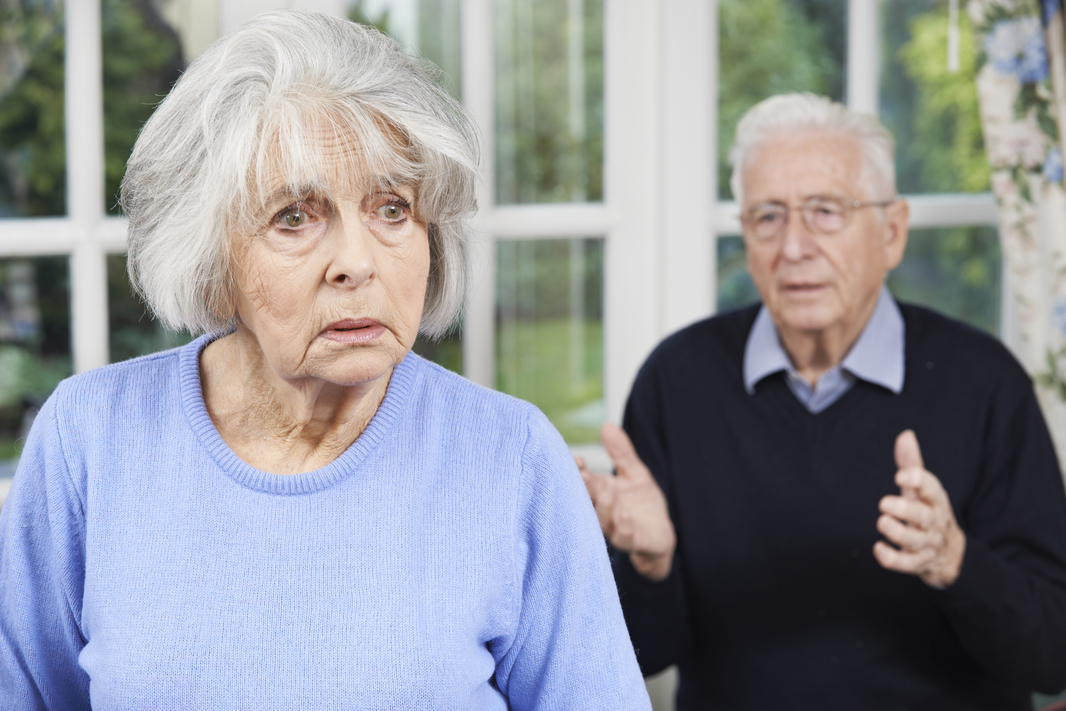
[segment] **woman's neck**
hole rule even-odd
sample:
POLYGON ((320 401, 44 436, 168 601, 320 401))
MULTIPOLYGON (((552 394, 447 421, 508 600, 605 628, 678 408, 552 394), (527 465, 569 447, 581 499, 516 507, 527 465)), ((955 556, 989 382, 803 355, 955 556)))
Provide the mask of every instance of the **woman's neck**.
POLYGON ((342 386, 315 379, 286 380, 277 376, 255 344, 232 333, 208 345, 200 356, 200 376, 206 408, 223 440, 245 462, 261 470, 276 474, 304 473, 323 467, 339 457, 363 432, 384 399, 391 371, 374 381, 353 386, 342 386))

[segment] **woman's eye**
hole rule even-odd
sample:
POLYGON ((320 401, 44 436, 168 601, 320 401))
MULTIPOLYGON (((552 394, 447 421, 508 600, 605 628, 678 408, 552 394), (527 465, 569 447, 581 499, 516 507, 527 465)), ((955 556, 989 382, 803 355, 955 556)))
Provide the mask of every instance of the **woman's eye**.
POLYGON ((303 227, 309 220, 307 213, 301 209, 293 209, 284 213, 281 217, 281 221, 286 227, 293 228, 303 227))
POLYGON ((401 204, 390 203, 382 206, 377 209, 377 214, 380 218, 391 221, 398 221, 405 217, 405 208, 401 204))

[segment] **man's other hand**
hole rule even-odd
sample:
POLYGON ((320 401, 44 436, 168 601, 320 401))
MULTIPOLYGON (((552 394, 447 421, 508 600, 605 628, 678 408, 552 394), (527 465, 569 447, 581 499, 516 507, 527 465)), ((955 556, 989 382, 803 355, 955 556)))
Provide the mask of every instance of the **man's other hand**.
POLYGON ((883 496, 878 507, 882 514, 877 521, 877 529, 895 548, 882 540, 874 545, 874 554, 881 566, 889 570, 915 575, 932 587, 942 589, 954 583, 960 573, 967 540, 956 520, 947 494, 937 477, 925 469, 917 439, 913 431, 907 429, 897 437, 895 444, 895 458, 898 469, 895 480, 901 491, 900 495, 883 496))
POLYGON ((676 540, 665 497, 646 466, 640 459, 627 435, 621 427, 608 423, 601 428, 601 439, 616 469, 616 476, 591 473, 581 458, 576 458, 577 464, 596 511, 603 532, 616 549, 629 553, 631 562, 639 573, 650 580, 659 581, 667 577, 671 569, 676 540))

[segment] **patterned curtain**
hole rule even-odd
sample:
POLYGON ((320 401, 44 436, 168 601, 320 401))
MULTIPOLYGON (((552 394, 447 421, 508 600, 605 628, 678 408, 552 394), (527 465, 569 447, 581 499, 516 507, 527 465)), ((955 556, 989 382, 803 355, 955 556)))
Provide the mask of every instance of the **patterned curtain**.
POLYGON ((1066 194, 1064 190, 1063 156, 1066 152, 1066 36, 1063 0, 970 0, 968 7, 980 49, 976 76, 985 144, 992 171, 992 184, 998 203, 1001 246, 1010 273, 1011 295, 1018 319, 1020 339, 1016 352, 1036 382, 1037 392, 1062 463, 1066 469, 1066 194))

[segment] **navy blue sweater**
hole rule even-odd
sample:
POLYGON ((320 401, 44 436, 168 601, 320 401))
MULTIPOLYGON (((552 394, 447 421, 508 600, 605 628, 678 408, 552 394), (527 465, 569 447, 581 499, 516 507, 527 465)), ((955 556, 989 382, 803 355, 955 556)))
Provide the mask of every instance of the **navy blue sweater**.
POLYGON ((623 609, 645 675, 677 662, 681 673, 679 709, 1030 709, 1030 691, 1054 692, 1066 685, 1066 498, 1058 464, 1028 376, 997 340, 917 306, 900 305, 905 323, 905 385, 900 395, 862 380, 823 413, 810 414, 789 391, 782 372, 764 379, 749 396, 742 381, 743 352, 757 306, 699 322, 664 340, 638 374, 625 414, 624 427, 665 492, 679 540, 674 568, 664 583, 652 583, 636 574, 625 555, 613 556, 623 609), (893 441, 907 427, 916 432, 927 468, 943 482, 968 543, 959 579, 945 591, 934 590, 914 577, 882 569, 872 555, 880 497, 896 493, 893 441))

